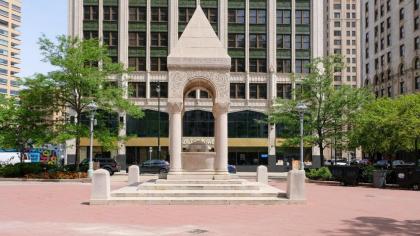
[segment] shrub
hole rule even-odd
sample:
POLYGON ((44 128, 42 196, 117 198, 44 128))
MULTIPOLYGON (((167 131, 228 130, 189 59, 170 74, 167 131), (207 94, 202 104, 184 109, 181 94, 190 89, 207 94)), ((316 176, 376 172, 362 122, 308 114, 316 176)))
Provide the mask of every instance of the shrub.
POLYGON ((309 170, 306 174, 309 179, 318 180, 324 180, 324 181, 332 179, 332 175, 330 171, 327 167, 323 167, 321 168, 317 168, 319 169, 314 168, 310 169, 309 170))
POLYGON ((366 183, 372 183, 373 181, 373 172, 375 169, 376 168, 372 165, 365 165, 367 166, 362 166, 361 169, 362 169, 361 180, 366 183))

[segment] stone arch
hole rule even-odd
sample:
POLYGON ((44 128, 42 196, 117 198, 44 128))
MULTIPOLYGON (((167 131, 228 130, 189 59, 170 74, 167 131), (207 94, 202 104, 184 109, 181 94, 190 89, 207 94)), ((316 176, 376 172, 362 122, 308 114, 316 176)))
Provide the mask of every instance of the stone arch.
POLYGON ((187 95, 191 92, 198 89, 206 91, 209 95, 210 99, 211 97, 214 103, 217 96, 217 90, 214 84, 212 81, 205 78, 197 77, 199 78, 193 78, 188 80, 185 85, 183 91, 183 99, 187 98, 187 95))

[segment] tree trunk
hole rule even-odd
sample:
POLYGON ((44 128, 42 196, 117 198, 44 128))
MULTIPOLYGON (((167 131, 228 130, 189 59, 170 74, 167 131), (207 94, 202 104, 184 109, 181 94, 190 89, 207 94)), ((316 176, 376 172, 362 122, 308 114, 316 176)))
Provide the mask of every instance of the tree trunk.
POLYGON ((324 164, 324 148, 322 144, 317 144, 319 145, 320 153, 320 157, 321 165, 323 168, 324 164))
POLYGON ((81 136, 77 135, 76 140, 76 146, 75 151, 76 151, 75 155, 75 159, 76 171, 79 171, 80 155, 80 137, 81 136))

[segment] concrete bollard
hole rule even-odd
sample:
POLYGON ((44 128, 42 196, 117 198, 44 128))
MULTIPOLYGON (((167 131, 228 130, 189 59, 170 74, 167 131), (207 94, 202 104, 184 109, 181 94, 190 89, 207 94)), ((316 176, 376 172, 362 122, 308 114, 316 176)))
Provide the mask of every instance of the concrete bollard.
POLYGON ((95 171, 94 171, 92 179, 91 196, 91 201, 94 200, 108 200, 110 197, 110 191, 111 193, 110 186, 110 175, 108 171, 103 169, 99 169, 95 171))
POLYGON ((287 196, 289 200, 306 200, 305 193, 305 171, 303 170, 293 170, 288 172, 287 196))
POLYGON ((128 169, 128 185, 131 185, 136 184, 140 182, 140 174, 139 167, 136 165, 131 165, 128 169))
POLYGON ((257 172, 257 182, 264 184, 268 184, 268 171, 266 166, 260 165, 259 167, 258 165, 257 172))

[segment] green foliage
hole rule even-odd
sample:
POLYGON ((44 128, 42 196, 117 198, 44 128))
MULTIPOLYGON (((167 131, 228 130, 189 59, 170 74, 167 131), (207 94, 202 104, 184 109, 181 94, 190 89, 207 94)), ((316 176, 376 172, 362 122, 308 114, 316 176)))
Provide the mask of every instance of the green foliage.
POLYGON ((353 118, 352 123, 353 128, 350 137, 350 145, 354 147, 362 147, 365 152, 373 154, 380 153, 391 156, 400 151, 415 151, 416 138, 418 140, 420 136, 420 93, 410 95, 401 96, 394 99, 386 98, 381 98, 366 104, 360 112, 353 118))
POLYGON ((288 141, 283 145, 291 145, 299 143, 299 115, 296 109, 296 105, 300 102, 304 103, 309 107, 304 119, 305 139, 308 144, 313 145, 317 145, 321 151, 321 157, 323 160, 323 151, 325 147, 334 143, 337 148, 344 147, 348 140, 348 125, 350 121, 364 105, 373 99, 371 93, 364 89, 359 89, 347 86, 334 87, 334 73, 343 69, 342 57, 335 55, 322 58, 314 59, 310 65, 311 73, 302 79, 298 88, 293 93, 297 100, 286 100, 278 99, 270 112, 268 122, 283 125, 289 132, 288 141))
MULTIPOLYGON (((54 131, 54 138, 53 142, 60 143, 72 138, 76 138, 76 162, 79 163, 80 138, 89 136, 89 119, 83 120, 84 114, 89 114, 88 105, 95 102, 102 114, 110 114, 123 112, 133 117, 138 118, 142 117, 143 113, 140 108, 126 98, 125 90, 119 85, 128 71, 124 70, 123 65, 118 63, 113 63, 111 59, 108 55, 108 49, 97 40, 81 40, 74 38, 63 36, 58 37, 58 43, 54 43, 44 36, 40 39, 39 44, 44 60, 58 69, 45 75, 39 74, 25 81, 25 86, 32 91, 39 91, 44 94, 48 94, 49 102, 47 106, 55 111, 56 117, 52 131, 54 131), (71 116, 75 117, 75 123, 68 122, 71 116)), ((95 137, 99 137, 98 140, 106 149, 116 148, 118 139, 118 133, 109 129, 106 122, 101 122, 100 115, 98 111, 98 126, 95 127, 95 137)), ((117 115, 117 127, 113 127, 118 131, 119 119, 117 115)))
POLYGON ((18 177, 24 177, 25 175, 32 174, 39 174, 44 172, 47 171, 55 170, 57 167, 53 165, 49 165, 41 163, 18 163, 14 165, 7 165, 0 167, 0 176, 9 178, 18 177))
POLYGON ((42 144, 46 143, 52 137, 48 127, 50 127, 51 123, 49 116, 53 112, 46 105, 49 101, 49 97, 44 94, 40 91, 39 93, 25 88, 26 89, 21 90, 19 98, 0 95, 0 147, 7 148, 13 148, 23 153, 23 149, 31 145, 42 144))
POLYGON ((361 166, 362 172, 362 177, 361 175, 363 182, 369 183, 372 183, 373 181, 373 173, 375 169, 376 168, 372 165, 361 166))
POLYGON ((332 175, 328 167, 322 167, 317 169, 315 168, 311 168, 306 174, 306 176, 310 179, 317 180, 321 180, 325 181, 330 180, 332 179, 332 175))

